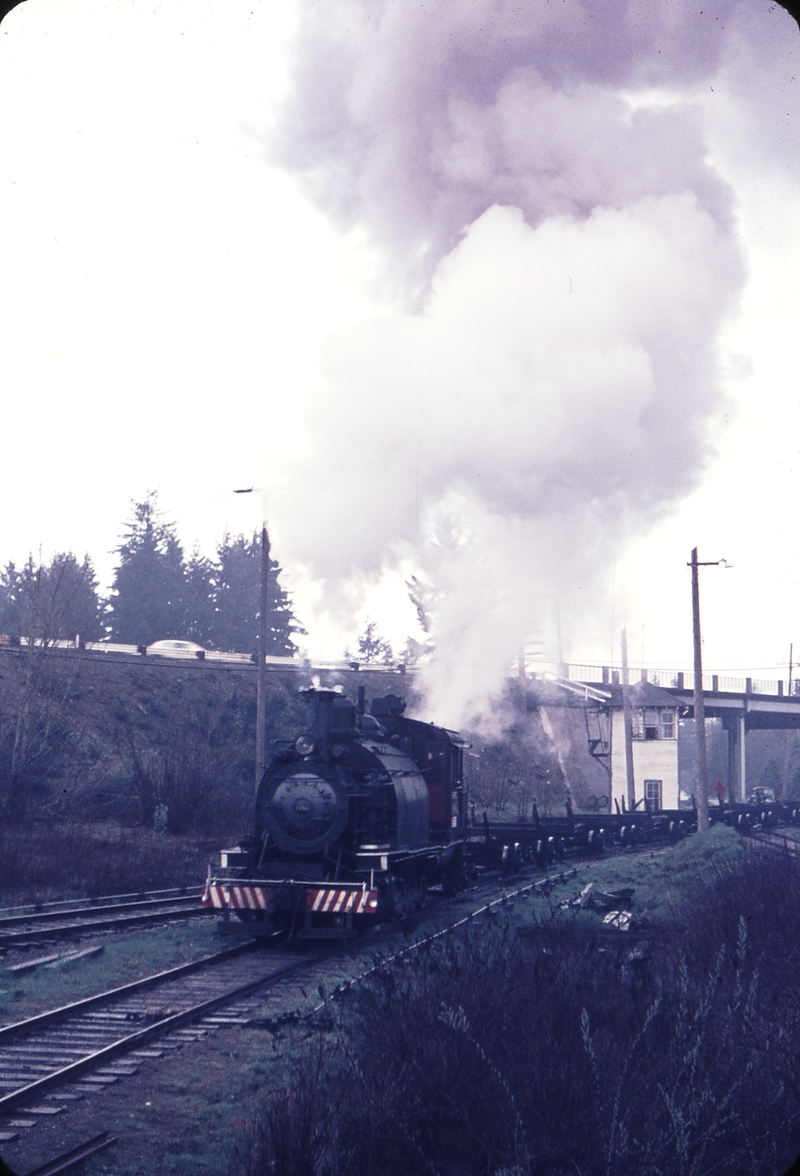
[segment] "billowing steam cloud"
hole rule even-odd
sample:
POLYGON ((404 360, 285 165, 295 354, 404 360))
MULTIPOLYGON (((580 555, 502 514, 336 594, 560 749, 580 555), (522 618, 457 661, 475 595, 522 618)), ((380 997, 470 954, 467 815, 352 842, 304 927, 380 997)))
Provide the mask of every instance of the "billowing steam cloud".
POLYGON ((340 224, 361 226, 385 249, 403 308, 329 340, 322 389, 308 418, 309 456, 284 473, 277 522, 282 554, 305 561, 326 584, 334 608, 337 584, 411 559, 434 590, 433 626, 438 655, 428 677, 429 708, 442 721, 461 722, 485 707, 525 633, 542 623, 558 595, 568 618, 617 544, 648 525, 693 486, 709 448, 709 422, 721 403, 715 337, 741 286, 742 268, 732 232, 731 193, 707 162, 701 110, 685 97, 700 78, 713 81, 737 5, 718 2, 703 9, 678 2, 454 0, 419 6, 402 0, 340 0, 311 8, 298 48, 296 97, 284 128, 283 155, 340 224))

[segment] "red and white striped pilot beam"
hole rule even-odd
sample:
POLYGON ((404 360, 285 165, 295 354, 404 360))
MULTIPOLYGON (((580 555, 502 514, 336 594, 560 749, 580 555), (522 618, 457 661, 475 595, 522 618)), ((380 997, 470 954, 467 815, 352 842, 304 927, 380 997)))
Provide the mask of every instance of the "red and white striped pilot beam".
POLYGON ((236 909, 262 911, 268 910, 269 889, 265 887, 207 884, 204 888, 201 900, 201 906, 217 909, 236 909))
MULTIPOLYGON (((305 888, 306 909, 314 913, 351 914, 377 915, 379 901, 378 892, 373 890, 336 887, 315 888, 305 888)), ((240 886, 215 883, 208 883, 204 888, 201 900, 202 907, 222 910, 226 909, 264 911, 269 909, 269 888, 250 885, 240 886)))
POLYGON ((337 888, 323 888, 315 889, 307 888, 306 893, 306 908, 314 913, 331 913, 376 914, 378 909, 378 891, 337 888))

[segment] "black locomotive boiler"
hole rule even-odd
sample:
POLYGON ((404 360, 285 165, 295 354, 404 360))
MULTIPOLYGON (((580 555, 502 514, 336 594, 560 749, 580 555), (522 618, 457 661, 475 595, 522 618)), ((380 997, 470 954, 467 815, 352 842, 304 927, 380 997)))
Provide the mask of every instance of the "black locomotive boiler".
POLYGON ((304 689, 312 713, 310 727, 290 743, 278 745, 257 789, 254 830, 235 848, 221 851, 219 868, 208 875, 202 905, 231 913, 252 924, 252 930, 291 938, 346 937, 375 922, 424 903, 429 884, 441 884, 452 892, 466 881, 467 800, 463 780, 463 740, 456 732, 404 716, 405 701, 394 693, 373 700, 368 713, 362 687, 357 705, 345 696, 341 687, 304 689))

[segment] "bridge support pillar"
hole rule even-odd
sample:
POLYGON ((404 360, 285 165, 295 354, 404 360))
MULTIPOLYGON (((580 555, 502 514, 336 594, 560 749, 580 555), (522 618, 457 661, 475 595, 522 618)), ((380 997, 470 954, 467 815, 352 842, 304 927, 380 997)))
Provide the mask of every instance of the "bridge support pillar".
POLYGON ((743 802, 746 798, 746 717, 744 713, 739 713, 732 718, 728 727, 729 753, 729 775, 731 791, 731 800, 735 802, 743 802))

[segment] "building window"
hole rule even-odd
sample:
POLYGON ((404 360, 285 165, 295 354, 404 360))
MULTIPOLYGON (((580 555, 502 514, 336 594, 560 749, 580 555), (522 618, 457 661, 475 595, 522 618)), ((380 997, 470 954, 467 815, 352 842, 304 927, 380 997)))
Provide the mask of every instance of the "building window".
POLYGON ((650 741, 667 739, 671 740, 676 737, 675 718, 676 711, 672 708, 632 708, 632 739, 650 741))
POLYGON ((642 708, 633 708, 631 713, 632 717, 632 735, 633 739, 644 739, 644 714, 642 708))
POLYGON ((662 806, 662 780, 645 779, 644 783, 645 791, 645 808, 650 812, 659 812, 662 806))

